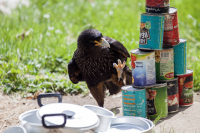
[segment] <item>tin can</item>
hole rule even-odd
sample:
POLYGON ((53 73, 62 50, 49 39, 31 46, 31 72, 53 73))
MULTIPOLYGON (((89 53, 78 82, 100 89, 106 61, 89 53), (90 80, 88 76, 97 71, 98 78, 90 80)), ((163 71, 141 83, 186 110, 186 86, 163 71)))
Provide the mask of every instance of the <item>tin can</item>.
POLYGON ((146 89, 148 93, 147 100, 147 112, 148 118, 152 119, 156 119, 158 117, 163 118, 167 117, 168 113, 167 95, 167 84, 165 83, 161 83, 163 84, 157 84, 153 87, 149 88, 146 89))
POLYGON ((156 81, 155 72, 155 52, 153 51, 142 50, 138 49, 133 49, 135 50, 131 50, 131 58, 132 76, 132 84, 135 86, 143 86, 141 87, 148 86, 146 87, 150 86, 155 85, 156 81))
POLYGON ((169 80, 174 78, 174 60, 173 47, 169 47, 171 48, 163 48, 163 50, 155 50, 155 54, 156 74, 156 80, 158 81, 162 81, 169 80))
POLYGON ((165 17, 164 15, 160 15, 148 14, 144 13, 146 14, 141 14, 140 34, 139 44, 139 48, 142 49, 151 49, 153 50, 158 49, 162 49, 163 39, 164 25, 164 21, 165 17))
POLYGON ((179 111, 179 100, 178 85, 178 78, 173 78, 175 79, 172 79, 168 81, 164 82, 159 82, 162 83, 167 83, 167 93, 168 109, 168 113, 174 113, 179 111))
POLYGON ((187 40, 185 39, 180 39, 180 43, 172 48, 174 48, 174 75, 183 74, 187 73, 186 72, 187 60, 187 55, 186 57, 187 53, 187 40))
POLYGON ((169 12, 169 14, 165 15, 164 30, 163 42, 164 44, 168 44, 173 46, 179 44, 179 33, 178 22, 177 9, 173 7, 170 7, 169 12))
POLYGON ((146 0, 146 12, 149 13, 168 13, 170 5, 169 0, 146 0))
POLYGON ((191 70, 187 70, 185 74, 177 75, 178 76, 178 80, 179 96, 179 105, 182 106, 188 106, 193 104, 193 71, 191 70))
POLYGON ((126 85, 128 86, 123 86, 122 89, 122 98, 123 112, 123 116, 136 116, 146 118, 146 93, 145 88, 141 89, 136 88, 130 85, 126 85))

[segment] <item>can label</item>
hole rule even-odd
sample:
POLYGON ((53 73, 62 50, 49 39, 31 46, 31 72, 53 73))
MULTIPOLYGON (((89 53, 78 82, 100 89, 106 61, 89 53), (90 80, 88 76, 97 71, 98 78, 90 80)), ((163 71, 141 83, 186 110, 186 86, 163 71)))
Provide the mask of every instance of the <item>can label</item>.
POLYGON ((145 89, 141 89, 140 91, 126 91, 122 90, 122 95, 123 111, 123 116, 135 116, 142 117, 146 118, 146 94, 145 89))
POLYGON ((164 15, 156 15, 142 14, 141 17, 140 31, 139 46, 140 49, 150 49, 154 50, 155 49, 162 49, 163 38, 164 26, 164 15))
POLYGON ((187 73, 186 72, 187 60, 187 55, 186 57, 187 53, 187 41, 184 39, 180 39, 180 43, 172 48, 174 48, 174 75, 183 74, 187 73))
POLYGON ((156 90, 154 90, 148 89, 147 91, 149 95, 149 97, 147 101, 148 111, 147 110, 148 114, 149 115, 156 115, 157 113, 155 105, 155 102, 156 90))
POLYGON ((146 23, 141 23, 140 28, 140 37, 139 41, 140 45, 148 44, 147 43, 147 39, 150 39, 149 29, 151 28, 151 22, 147 21, 146 23))
POLYGON ((146 12, 149 13, 167 13, 169 11, 169 7, 170 5, 169 0, 146 0, 146 12))
POLYGON ((172 49, 160 50, 155 50, 155 54, 156 68, 156 80, 166 80, 173 79, 174 77, 174 60, 173 49, 171 48, 172 49))
POLYGON ((150 119, 154 119, 158 117, 159 115, 162 119, 162 117, 166 117, 168 113, 167 94, 167 87, 165 84, 165 86, 158 88, 160 87, 156 88, 158 87, 147 88, 148 95, 147 96, 147 110, 148 116, 150 119))
POLYGON ((167 97, 168 101, 168 110, 169 114, 171 112, 175 112, 179 110, 179 100, 178 85, 178 80, 176 77, 176 79, 169 81, 167 81, 167 91, 168 97, 167 95, 168 99, 167 97))
POLYGON ((131 53, 131 58, 132 74, 132 82, 134 86, 147 86, 154 85, 156 83, 155 70, 155 54, 153 51, 152 53, 140 55, 139 54, 135 54, 131 53))
POLYGON ((193 73, 189 74, 186 73, 185 75, 178 76, 179 94, 180 98, 179 99, 180 103, 179 101, 179 105, 189 105, 193 104, 193 88, 192 90, 193 86, 193 73))
MULTIPOLYGON (((165 15, 164 30, 163 42, 164 44, 177 45, 179 42, 179 33, 178 22, 177 13, 177 9, 175 12, 165 15)), ((170 10, 175 10, 174 8, 170 8, 170 10)))

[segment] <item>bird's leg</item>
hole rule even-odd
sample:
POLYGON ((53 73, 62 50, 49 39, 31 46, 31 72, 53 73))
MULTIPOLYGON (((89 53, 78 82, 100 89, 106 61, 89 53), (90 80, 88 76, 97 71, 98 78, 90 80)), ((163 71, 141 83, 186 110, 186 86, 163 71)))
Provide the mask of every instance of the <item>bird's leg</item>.
POLYGON ((113 67, 115 67, 117 71, 118 80, 119 82, 122 77, 123 69, 125 66, 126 62, 124 60, 123 65, 120 59, 118 59, 118 65, 115 63, 113 63, 113 67))
POLYGON ((89 89, 91 93, 97 102, 100 107, 103 107, 104 103, 104 91, 103 82, 100 82, 97 86, 89 87, 89 89))
POLYGON ((123 77, 123 82, 126 86, 126 73, 124 71, 122 74, 124 78, 123 77))

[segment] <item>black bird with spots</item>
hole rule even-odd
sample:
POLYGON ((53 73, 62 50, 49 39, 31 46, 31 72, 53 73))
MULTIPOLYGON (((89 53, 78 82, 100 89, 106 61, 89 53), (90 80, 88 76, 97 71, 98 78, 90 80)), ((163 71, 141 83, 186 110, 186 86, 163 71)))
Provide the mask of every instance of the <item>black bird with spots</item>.
POLYGON ((82 31, 77 40, 77 48, 74 53, 73 57, 68 65, 68 72, 70 80, 75 84, 81 81, 85 81, 91 93, 97 102, 99 106, 103 107, 104 103, 104 94, 106 89, 108 89, 111 95, 120 92, 121 86, 131 84, 132 82, 131 70, 124 64, 130 56, 127 50, 123 45, 123 44, 116 40, 106 36, 102 36, 101 32, 95 29, 88 29, 83 31, 82 31))

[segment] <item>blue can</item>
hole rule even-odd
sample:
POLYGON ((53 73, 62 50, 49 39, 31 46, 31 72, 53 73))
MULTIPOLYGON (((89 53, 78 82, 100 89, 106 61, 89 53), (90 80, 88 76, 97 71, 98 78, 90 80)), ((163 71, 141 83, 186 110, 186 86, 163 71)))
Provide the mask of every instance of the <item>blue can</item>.
POLYGON ((146 118, 146 92, 145 88, 139 89, 140 88, 136 88, 130 85, 126 85, 128 86, 123 86, 122 89, 122 98, 123 112, 123 116, 133 116, 142 117, 146 118))
POLYGON ((157 15, 152 14, 148 14, 144 13, 145 14, 141 14, 140 34, 139 47, 141 49, 148 49, 157 50, 162 49, 163 40, 164 26, 164 21, 165 17, 164 15, 160 15, 156 14, 157 15))
POLYGON ((186 57, 187 53, 187 40, 185 39, 180 39, 180 43, 178 45, 174 46, 174 75, 184 74, 186 73, 187 59, 187 55, 186 57))

